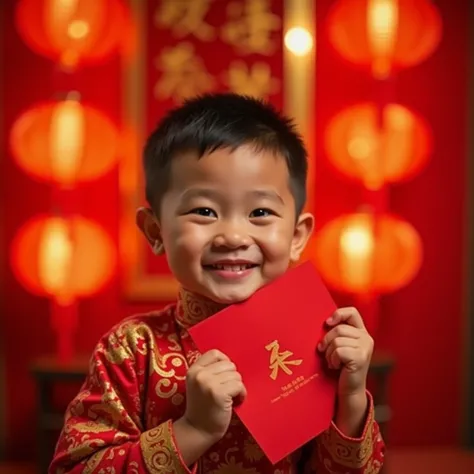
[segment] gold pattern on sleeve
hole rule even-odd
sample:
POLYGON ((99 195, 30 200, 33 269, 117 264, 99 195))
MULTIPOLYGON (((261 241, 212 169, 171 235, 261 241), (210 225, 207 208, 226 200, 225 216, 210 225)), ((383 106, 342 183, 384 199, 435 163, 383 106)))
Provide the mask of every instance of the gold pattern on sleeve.
POLYGON ((139 468, 140 467, 138 463, 139 462, 133 461, 129 463, 128 468, 128 474, 141 474, 139 468))
POLYGON ((182 348, 179 342, 179 339, 177 333, 173 333, 168 335, 167 339, 169 342, 168 350, 172 351, 173 352, 182 352, 182 348))
POLYGON ((264 457, 264 453, 251 436, 249 436, 244 442, 244 448, 243 452, 246 459, 252 462, 260 461, 264 457))
POLYGON ((106 341, 100 343, 97 349, 98 352, 104 354, 109 363, 120 365, 125 361, 134 361, 137 354, 146 355, 148 350, 147 343, 150 340, 151 332, 147 325, 142 322, 138 322, 134 320, 127 320, 116 326, 107 337, 106 341))
MULTIPOLYGON (((122 446, 114 446, 110 448, 111 449, 98 451, 85 461, 84 471, 83 469, 82 474, 94 474, 97 472, 96 469, 104 458, 107 460, 112 460, 119 457, 124 457, 127 452, 122 446)), ((114 467, 106 467, 99 470, 97 474, 116 474, 116 471, 114 467)), ((128 465, 127 473, 134 473, 138 474, 138 470, 130 470, 130 469, 134 463, 138 469, 138 465, 136 462, 132 462, 128 465)))
POLYGON ((82 390, 70 406, 66 414, 64 432, 69 448, 69 454, 76 459, 82 459, 97 450, 97 445, 101 443, 94 435, 101 433, 110 433, 115 432, 114 443, 119 443, 131 439, 129 435, 123 432, 134 433, 138 436, 143 427, 139 414, 140 410, 140 400, 131 399, 132 404, 126 409, 121 397, 126 394, 119 394, 109 377, 113 370, 108 375, 104 360, 121 364, 135 355, 129 346, 123 346, 128 342, 124 339, 120 340, 120 336, 113 332, 96 349, 95 356, 91 360, 87 388, 94 386, 101 395, 100 399, 90 405, 84 405, 91 395, 90 390, 82 390), (93 439, 89 441, 91 434, 93 439))
POLYGON ((371 459, 368 463, 363 472, 363 474, 379 474, 380 471, 382 467, 382 463, 379 461, 375 459, 371 459))
POLYGON ((235 473, 244 474, 260 474, 255 468, 251 467, 244 467, 244 462, 237 462, 235 455, 235 453, 239 454, 239 448, 231 448, 226 451, 224 458, 224 462, 218 465, 217 469, 213 470, 210 474, 237 474, 235 473))
MULTIPOLYGON (((155 387, 156 394, 161 398, 171 398, 177 394, 179 381, 185 380, 187 368, 187 362, 177 336, 172 334, 166 336, 169 342, 168 352, 161 354, 155 342, 155 336, 163 338, 164 334, 162 330, 168 328, 169 330, 169 325, 161 325, 160 330, 153 332, 149 325, 142 322, 137 322, 130 320, 118 326, 108 339, 108 344, 111 349, 105 347, 101 348, 108 361, 115 364, 120 364, 128 360, 134 360, 137 354, 144 356, 149 355, 151 372, 159 375, 158 381, 155 387)), ((111 404, 120 401, 114 392, 113 387, 109 384, 105 393, 109 393, 111 404)), ((140 405, 140 400, 136 400, 136 404, 140 405)), ((139 424, 139 419, 134 421, 139 424)))
POLYGON ((150 356, 150 361, 153 371, 159 375, 158 380, 155 386, 155 392, 159 398, 171 398, 178 394, 179 383, 185 381, 188 364, 185 356, 182 351, 181 346, 179 346, 175 352, 169 352, 161 355, 156 347, 150 356))
POLYGON ((264 55, 270 55, 274 53, 276 48, 276 43, 272 37, 274 32, 279 31, 281 27, 281 19, 271 11, 271 4, 269 0, 243 0, 230 2, 227 9, 229 20, 222 28, 222 39, 233 46, 242 54, 250 54, 254 53, 264 55))
POLYGON ((171 366, 168 370, 156 369, 160 375, 160 378, 157 383, 155 389, 156 394, 161 398, 171 398, 178 392, 178 381, 185 381, 185 375, 184 371, 180 376, 176 370, 178 367, 185 367, 186 363, 184 356, 182 354, 174 353, 170 353, 162 357, 162 366, 167 365, 167 360, 171 360, 171 366))
POLYGON ((270 66, 266 63, 262 62, 257 62, 250 67, 243 61, 237 60, 232 62, 227 73, 226 82, 230 90, 235 93, 254 97, 262 99, 266 99, 270 95, 275 94, 280 89, 280 83, 277 78, 272 77, 270 66))
POLYGON ((209 10, 212 0, 162 0, 155 13, 154 20, 157 27, 171 28, 173 34, 179 38, 183 38, 189 35, 193 35, 201 41, 212 41, 215 37, 215 28, 204 21, 209 10))
POLYGON ((143 433, 140 438, 140 443, 145 463, 150 474, 168 474, 172 473, 179 474, 189 474, 190 470, 185 465, 181 458, 173 439, 172 429, 172 422, 168 421, 155 428, 143 433))
POLYGON ((117 342, 121 344, 124 347, 128 349, 128 353, 132 355, 132 359, 138 354, 145 356, 149 350, 148 344, 153 340, 153 335, 149 326, 145 323, 141 321, 129 320, 122 323, 124 324, 119 325, 115 332, 117 338, 117 342))
MULTIPOLYGON (((359 469, 363 467, 367 464, 373 453, 373 444, 374 446, 373 433, 374 422, 373 413, 373 407, 370 407, 368 417, 362 437, 358 439, 345 437, 337 428, 333 422, 330 428, 323 433, 320 438, 320 445, 318 442, 318 447, 320 456, 325 457, 321 451, 321 447, 325 448, 333 462, 352 469, 359 469)), ((325 464, 328 469, 331 464, 331 460, 325 459, 325 464)))
POLYGON ((100 464, 106 453, 106 450, 101 450, 95 453, 85 461, 85 465, 84 468, 82 472, 84 474, 93 474, 97 466, 100 464))
POLYGON ((98 450, 105 446, 105 441, 98 439, 90 439, 86 433, 82 438, 78 438, 74 436, 67 436, 66 432, 66 438, 68 442, 67 454, 73 462, 78 461, 86 458, 98 450))
POLYGON ((159 78, 154 87, 154 94, 157 99, 172 99, 176 102, 179 103, 188 98, 211 91, 215 87, 216 82, 212 75, 209 74, 201 57, 197 56, 193 44, 186 42, 182 42, 173 47, 164 48, 161 54, 155 61, 155 66, 161 73, 159 78))
POLYGON ((116 336, 111 336, 110 338, 113 345, 114 343, 113 350, 108 350, 103 344, 99 344, 98 351, 104 354, 108 362, 117 365, 121 365, 125 361, 134 359, 133 355, 129 349, 122 346, 116 340, 116 336))

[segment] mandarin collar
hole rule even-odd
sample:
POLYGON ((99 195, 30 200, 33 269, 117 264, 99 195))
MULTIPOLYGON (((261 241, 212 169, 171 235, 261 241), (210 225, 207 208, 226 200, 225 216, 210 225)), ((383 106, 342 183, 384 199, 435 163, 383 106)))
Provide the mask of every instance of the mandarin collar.
POLYGON ((197 295, 183 288, 181 288, 179 292, 177 304, 176 317, 179 324, 186 329, 193 326, 223 309, 226 305, 214 302, 199 295, 197 295))

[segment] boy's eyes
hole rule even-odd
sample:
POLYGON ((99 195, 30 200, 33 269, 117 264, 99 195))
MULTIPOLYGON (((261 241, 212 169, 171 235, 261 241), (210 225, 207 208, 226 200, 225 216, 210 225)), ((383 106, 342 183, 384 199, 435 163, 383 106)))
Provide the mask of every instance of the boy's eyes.
POLYGON ((270 216, 275 214, 272 210, 264 208, 258 208, 251 212, 250 216, 251 218, 266 217, 270 216))
MULTIPOLYGON (((191 210, 188 214, 196 214, 205 217, 211 217, 216 218, 217 216, 216 212, 209 208, 202 207, 200 208, 196 208, 191 210)), ((276 214, 269 209, 265 208, 257 208, 250 213, 249 218, 255 218, 266 217, 276 214)))
POLYGON ((196 208, 190 211, 189 213, 191 214, 195 214, 206 217, 217 217, 216 213, 212 210, 213 209, 202 207, 204 208, 196 208))

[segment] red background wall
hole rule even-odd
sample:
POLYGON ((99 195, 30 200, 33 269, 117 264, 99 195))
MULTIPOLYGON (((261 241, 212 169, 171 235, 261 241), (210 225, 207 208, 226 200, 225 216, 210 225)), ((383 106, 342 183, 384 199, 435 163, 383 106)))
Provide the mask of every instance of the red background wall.
MULTIPOLYGON (((381 325, 377 340, 378 346, 392 350, 397 359, 397 370, 393 378, 390 392, 394 415, 390 428, 391 442, 395 444, 449 444, 457 442, 461 424, 462 356, 462 295, 464 188, 467 122, 468 0, 438 0, 444 23, 444 38, 436 53, 425 63, 400 74, 397 81, 397 98, 401 103, 418 110, 432 126, 436 143, 434 156, 428 168, 411 182, 393 187, 391 194, 392 209, 410 221, 420 232, 425 244, 425 260, 420 274, 410 286, 384 299, 381 325)), ((23 291, 8 268, 2 290, 6 305, 1 324, 6 358, 7 424, 8 453, 10 457, 26 458, 34 436, 34 385, 27 371, 31 358, 52 350, 54 338, 48 326, 47 303, 23 291)), ((320 225, 343 212, 354 209, 358 195, 358 189, 339 177, 328 165, 322 149, 322 135, 329 118, 341 108, 361 100, 372 99, 372 83, 367 74, 345 63, 329 45, 324 27, 324 18, 331 0, 318 0, 317 117, 317 178, 316 182, 317 220, 320 225)), ((12 23, 14 0, 3 1, 5 24, 1 30, 4 63, 1 85, 4 101, 1 136, 5 139, 15 118, 34 102, 49 97, 56 88, 51 63, 31 52, 17 36, 12 23)), ((0 167, 0 215, 4 215, 3 230, 7 246, 20 225, 34 214, 47 211, 49 204, 47 186, 32 181, 12 162, 6 143, 2 143, 0 167)), ((122 298, 117 276, 99 296, 82 304, 81 324, 77 342, 79 351, 90 351, 100 335, 119 319, 145 307, 127 303, 122 298)), ((120 121, 120 63, 115 59, 103 65, 85 69, 75 77, 84 96, 116 121, 120 121)), ((119 212, 118 177, 116 170, 96 183, 83 186, 82 197, 83 214, 96 220, 117 240, 119 212)))
MULTIPOLYGON (((390 442, 397 444, 448 444, 457 442, 461 431, 463 378, 468 376, 462 373, 463 335, 463 248, 467 146, 468 16, 468 0, 434 2, 442 13, 444 29, 442 42, 434 54, 419 66, 401 71, 396 80, 396 100, 420 113, 432 127, 435 143, 434 153, 428 167, 410 182, 391 187, 391 210, 412 223, 419 232, 424 242, 424 264, 418 276, 408 287, 382 300, 381 324, 376 340, 377 347, 391 350, 396 356, 397 369, 393 376, 390 394, 394 417, 390 426, 390 442)), ((317 81, 317 109, 318 153, 316 187, 317 219, 321 224, 345 211, 354 210, 357 204, 357 189, 338 177, 328 164, 322 149, 322 133, 329 119, 336 111, 354 102, 374 99, 373 84, 365 73, 342 61, 331 47, 321 25, 318 38, 317 81)), ((318 20, 322 21, 332 1, 318 1, 318 20)))

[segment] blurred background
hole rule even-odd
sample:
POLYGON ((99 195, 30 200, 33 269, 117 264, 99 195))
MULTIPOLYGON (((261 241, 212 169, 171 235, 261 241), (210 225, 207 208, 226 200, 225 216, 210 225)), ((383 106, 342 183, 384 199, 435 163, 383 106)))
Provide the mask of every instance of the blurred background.
POLYGON ((308 209, 316 214, 317 229, 304 258, 313 260, 339 304, 357 305, 377 343, 369 377, 388 451, 385 473, 474 473, 474 358, 473 260, 470 243, 474 219, 472 199, 474 176, 472 161, 473 91, 472 62, 473 6, 462 0, 2 0, 0 16, 0 473, 43 474, 50 459, 65 407, 78 390, 87 370, 87 359, 99 337, 125 316, 165 306, 175 298, 176 287, 164 260, 153 256, 134 228, 134 211, 144 200, 139 156, 145 137, 164 113, 187 97, 211 91, 231 91, 267 99, 295 118, 309 149, 310 165, 308 209))

